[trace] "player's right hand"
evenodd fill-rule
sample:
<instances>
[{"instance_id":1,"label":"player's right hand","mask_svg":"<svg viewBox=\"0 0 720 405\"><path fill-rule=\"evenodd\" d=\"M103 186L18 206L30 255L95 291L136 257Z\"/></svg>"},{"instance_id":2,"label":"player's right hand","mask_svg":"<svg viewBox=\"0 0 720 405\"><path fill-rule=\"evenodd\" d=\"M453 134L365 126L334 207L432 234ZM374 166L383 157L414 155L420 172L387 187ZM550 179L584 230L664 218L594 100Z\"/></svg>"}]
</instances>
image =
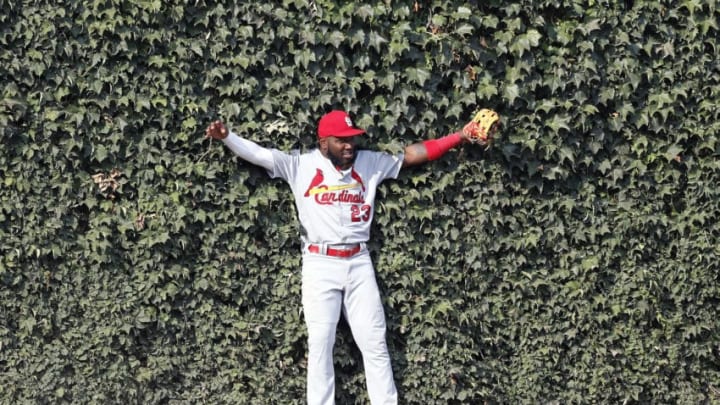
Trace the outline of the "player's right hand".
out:
<instances>
[{"instance_id":1,"label":"player's right hand","mask_svg":"<svg viewBox=\"0 0 720 405\"><path fill-rule=\"evenodd\" d=\"M228 132L226 127L222 121L216 120L209 125L206 130L205 136L208 138L220 140L224 139L228 136Z\"/></svg>"}]
</instances>

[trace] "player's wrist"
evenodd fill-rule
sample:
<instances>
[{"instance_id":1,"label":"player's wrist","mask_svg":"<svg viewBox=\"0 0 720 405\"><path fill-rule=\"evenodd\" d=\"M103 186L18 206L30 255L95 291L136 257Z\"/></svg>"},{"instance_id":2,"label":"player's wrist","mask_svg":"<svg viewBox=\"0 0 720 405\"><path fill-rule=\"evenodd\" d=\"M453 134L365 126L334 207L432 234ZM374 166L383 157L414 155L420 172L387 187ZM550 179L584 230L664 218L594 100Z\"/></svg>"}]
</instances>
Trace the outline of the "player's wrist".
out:
<instances>
[{"instance_id":1,"label":"player's wrist","mask_svg":"<svg viewBox=\"0 0 720 405\"><path fill-rule=\"evenodd\" d=\"M223 141L227 139L230 135L231 134L236 135L231 131L226 129L222 131L220 131L215 135L217 135L216 139Z\"/></svg>"}]
</instances>

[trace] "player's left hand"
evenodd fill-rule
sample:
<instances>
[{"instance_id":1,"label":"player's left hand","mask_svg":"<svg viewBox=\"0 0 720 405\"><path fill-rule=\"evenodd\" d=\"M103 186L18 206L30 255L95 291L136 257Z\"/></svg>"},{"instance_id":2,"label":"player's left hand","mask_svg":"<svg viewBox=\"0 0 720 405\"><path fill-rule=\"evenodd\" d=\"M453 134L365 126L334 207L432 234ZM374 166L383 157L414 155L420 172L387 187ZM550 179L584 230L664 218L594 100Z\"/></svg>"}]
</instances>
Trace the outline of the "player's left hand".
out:
<instances>
[{"instance_id":1,"label":"player's left hand","mask_svg":"<svg viewBox=\"0 0 720 405\"><path fill-rule=\"evenodd\" d=\"M471 121L464 126L461 135L466 142L477 143L485 145L491 142L497 131L500 125L500 117L495 111L488 109L480 109L475 115Z\"/></svg>"}]
</instances>

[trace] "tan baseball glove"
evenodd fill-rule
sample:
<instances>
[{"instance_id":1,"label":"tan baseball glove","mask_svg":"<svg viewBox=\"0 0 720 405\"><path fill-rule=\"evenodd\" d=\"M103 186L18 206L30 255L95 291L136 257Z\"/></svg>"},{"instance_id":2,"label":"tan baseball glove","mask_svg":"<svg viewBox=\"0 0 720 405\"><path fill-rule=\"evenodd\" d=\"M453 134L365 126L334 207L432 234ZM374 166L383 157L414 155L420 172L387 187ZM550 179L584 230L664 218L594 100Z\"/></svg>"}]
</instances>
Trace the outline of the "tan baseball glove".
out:
<instances>
[{"instance_id":1,"label":"tan baseball glove","mask_svg":"<svg viewBox=\"0 0 720 405\"><path fill-rule=\"evenodd\" d=\"M463 132L473 143L486 144L490 143L500 126L500 117L494 110L488 109L482 109L478 111L470 122L463 127Z\"/></svg>"}]
</instances>

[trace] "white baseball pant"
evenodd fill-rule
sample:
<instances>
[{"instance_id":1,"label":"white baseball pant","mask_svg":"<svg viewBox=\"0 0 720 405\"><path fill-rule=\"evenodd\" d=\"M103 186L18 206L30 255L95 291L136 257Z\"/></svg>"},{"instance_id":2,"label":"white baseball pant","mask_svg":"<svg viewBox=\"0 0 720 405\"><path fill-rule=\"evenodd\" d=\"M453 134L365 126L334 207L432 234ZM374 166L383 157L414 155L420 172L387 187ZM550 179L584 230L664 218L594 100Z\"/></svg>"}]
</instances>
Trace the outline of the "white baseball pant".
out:
<instances>
[{"instance_id":1,"label":"white baseball pant","mask_svg":"<svg viewBox=\"0 0 720 405\"><path fill-rule=\"evenodd\" d=\"M394 381L390 358L386 343L386 321L374 270L368 250L364 249L352 258L339 258L304 252L303 256L302 275L302 300L308 335L307 399L309 405L335 405L335 380L333 360L333 350L336 334L336 328L342 311L351 329L354 339L362 354L369 398L373 405L397 404L397 393Z\"/></svg>"}]
</instances>

